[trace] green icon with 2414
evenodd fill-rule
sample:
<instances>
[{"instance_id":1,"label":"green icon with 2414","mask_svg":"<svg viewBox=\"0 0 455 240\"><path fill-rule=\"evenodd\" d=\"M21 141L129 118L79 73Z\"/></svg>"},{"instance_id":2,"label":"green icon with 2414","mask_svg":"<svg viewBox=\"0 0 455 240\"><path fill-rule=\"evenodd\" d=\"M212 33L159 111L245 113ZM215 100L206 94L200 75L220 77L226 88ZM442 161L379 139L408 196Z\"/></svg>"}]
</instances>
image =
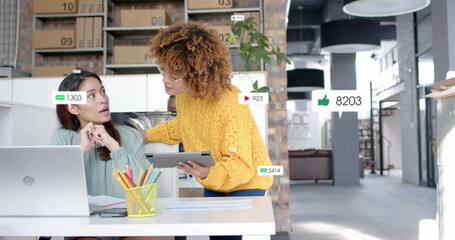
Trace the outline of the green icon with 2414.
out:
<instances>
[{"instance_id":1,"label":"green icon with 2414","mask_svg":"<svg viewBox=\"0 0 455 240\"><path fill-rule=\"evenodd\" d=\"M55 95L55 100L62 101L66 100L65 99L65 95Z\"/></svg>"},{"instance_id":2,"label":"green icon with 2414","mask_svg":"<svg viewBox=\"0 0 455 240\"><path fill-rule=\"evenodd\" d=\"M318 106L328 106L329 104L329 98L328 100L327 95L325 95L324 98L320 99L318 99Z\"/></svg>"}]
</instances>

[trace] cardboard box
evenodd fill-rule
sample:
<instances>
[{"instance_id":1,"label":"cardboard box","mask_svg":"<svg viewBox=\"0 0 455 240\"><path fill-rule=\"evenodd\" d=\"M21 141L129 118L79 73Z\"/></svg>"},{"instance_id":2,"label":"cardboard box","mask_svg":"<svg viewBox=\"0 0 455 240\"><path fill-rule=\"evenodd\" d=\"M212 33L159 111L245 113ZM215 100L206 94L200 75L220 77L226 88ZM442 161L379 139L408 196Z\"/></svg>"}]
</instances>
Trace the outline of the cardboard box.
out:
<instances>
[{"instance_id":1,"label":"cardboard box","mask_svg":"<svg viewBox=\"0 0 455 240\"><path fill-rule=\"evenodd\" d=\"M254 18L254 22L256 22L256 30L258 30L258 32L262 32L260 30L260 17L259 12L235 12L237 13L233 13L233 15L240 15L244 16L244 20L245 19L249 17L253 17Z\"/></svg>"},{"instance_id":2,"label":"cardboard box","mask_svg":"<svg viewBox=\"0 0 455 240\"><path fill-rule=\"evenodd\" d=\"M129 10L123 9L120 14L121 18L121 22L120 26L125 27L153 26L161 26L170 25L171 23L170 17L164 9L143 9Z\"/></svg>"},{"instance_id":3,"label":"cardboard box","mask_svg":"<svg viewBox=\"0 0 455 240\"><path fill-rule=\"evenodd\" d=\"M78 4L77 0L34 0L33 3L33 12L37 14L58 13L77 13L78 11Z\"/></svg>"},{"instance_id":4,"label":"cardboard box","mask_svg":"<svg viewBox=\"0 0 455 240\"><path fill-rule=\"evenodd\" d=\"M82 71L82 68L75 66L38 66L34 68L34 72L33 76L36 77L42 77L59 76L63 77L68 75L72 73L72 71L76 69L81 69Z\"/></svg>"},{"instance_id":5,"label":"cardboard box","mask_svg":"<svg viewBox=\"0 0 455 240\"><path fill-rule=\"evenodd\" d=\"M103 43L102 24L103 18L101 17L94 17L93 20L93 47L96 48L101 48L103 47Z\"/></svg>"},{"instance_id":6,"label":"cardboard box","mask_svg":"<svg viewBox=\"0 0 455 240\"><path fill-rule=\"evenodd\" d=\"M188 0L188 9L213 9L232 8L233 6L233 0Z\"/></svg>"},{"instance_id":7,"label":"cardboard box","mask_svg":"<svg viewBox=\"0 0 455 240\"><path fill-rule=\"evenodd\" d=\"M87 0L78 0L78 12L81 13L87 13Z\"/></svg>"},{"instance_id":8,"label":"cardboard box","mask_svg":"<svg viewBox=\"0 0 455 240\"><path fill-rule=\"evenodd\" d=\"M114 64L139 64L154 63L154 59L151 57L150 52L150 46L115 46L114 49Z\"/></svg>"},{"instance_id":9,"label":"cardboard box","mask_svg":"<svg viewBox=\"0 0 455 240\"><path fill-rule=\"evenodd\" d=\"M232 30L232 26L230 25L227 25L223 26L212 26L209 28L215 29L218 33L219 38L224 42L227 44L228 43L228 39L231 34Z\"/></svg>"},{"instance_id":10,"label":"cardboard box","mask_svg":"<svg viewBox=\"0 0 455 240\"><path fill-rule=\"evenodd\" d=\"M93 17L85 17L85 32L84 36L85 40L85 48L93 48Z\"/></svg>"},{"instance_id":11,"label":"cardboard box","mask_svg":"<svg viewBox=\"0 0 455 240\"><path fill-rule=\"evenodd\" d=\"M103 11L103 0L94 0L94 2L95 12L100 13L104 12Z\"/></svg>"},{"instance_id":12,"label":"cardboard box","mask_svg":"<svg viewBox=\"0 0 455 240\"><path fill-rule=\"evenodd\" d=\"M81 17L77 17L76 20L76 48L85 48L85 18Z\"/></svg>"},{"instance_id":13,"label":"cardboard box","mask_svg":"<svg viewBox=\"0 0 455 240\"><path fill-rule=\"evenodd\" d=\"M64 48L75 48L76 44L75 43L75 30L39 30L33 31L32 42L32 47L36 49L48 49L57 48L55 49Z\"/></svg>"},{"instance_id":14,"label":"cardboard box","mask_svg":"<svg viewBox=\"0 0 455 240\"><path fill-rule=\"evenodd\" d=\"M94 13L95 11L95 0L86 0L87 2L87 13Z\"/></svg>"}]
</instances>

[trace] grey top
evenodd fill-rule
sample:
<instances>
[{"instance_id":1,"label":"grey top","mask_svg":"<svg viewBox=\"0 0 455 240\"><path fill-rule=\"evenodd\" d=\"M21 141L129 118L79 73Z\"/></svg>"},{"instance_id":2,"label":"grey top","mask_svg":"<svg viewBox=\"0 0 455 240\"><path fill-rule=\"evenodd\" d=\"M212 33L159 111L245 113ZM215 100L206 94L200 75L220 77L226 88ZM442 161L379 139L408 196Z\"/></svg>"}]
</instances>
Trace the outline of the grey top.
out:
<instances>
[{"instance_id":1,"label":"grey top","mask_svg":"<svg viewBox=\"0 0 455 240\"><path fill-rule=\"evenodd\" d=\"M112 175L113 170L118 169L124 171L127 165L133 169L133 178L136 179L141 169L145 169L149 166L149 162L146 159L144 149L143 140L139 132L132 128L119 125L114 126L120 134L121 140L121 147L116 151L110 153L111 160L105 161L100 159L96 150L101 145L96 145L87 152L83 154L84 158L85 171L86 177L88 194L93 195L106 195L121 198L125 198L125 191ZM52 137L51 142L52 145L80 145L80 132L67 129L60 128L55 131Z\"/></svg>"}]
</instances>

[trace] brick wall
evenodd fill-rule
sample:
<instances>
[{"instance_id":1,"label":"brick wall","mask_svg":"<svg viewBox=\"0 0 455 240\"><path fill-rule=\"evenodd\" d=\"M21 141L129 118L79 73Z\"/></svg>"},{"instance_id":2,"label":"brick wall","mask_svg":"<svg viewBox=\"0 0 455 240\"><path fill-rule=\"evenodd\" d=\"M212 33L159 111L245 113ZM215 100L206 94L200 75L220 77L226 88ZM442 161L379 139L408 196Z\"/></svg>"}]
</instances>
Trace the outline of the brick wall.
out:
<instances>
[{"instance_id":1,"label":"brick wall","mask_svg":"<svg viewBox=\"0 0 455 240\"><path fill-rule=\"evenodd\" d=\"M272 100L269 104L268 113L268 133L269 153L274 165L280 165L284 167L285 172L283 176L275 176L274 183L270 190L270 194L273 200L274 212L277 232L290 232L291 228L289 202L290 186L289 188L288 155L287 126L286 120L287 118L286 104L287 98L287 77L284 63L279 67L273 64L266 66L268 77L268 85L271 89L271 96ZM286 28L285 24L286 10L286 0L264 0L263 4L264 8L264 25L265 33L269 38L270 43L279 47L282 52L286 52Z\"/></svg>"}]
</instances>

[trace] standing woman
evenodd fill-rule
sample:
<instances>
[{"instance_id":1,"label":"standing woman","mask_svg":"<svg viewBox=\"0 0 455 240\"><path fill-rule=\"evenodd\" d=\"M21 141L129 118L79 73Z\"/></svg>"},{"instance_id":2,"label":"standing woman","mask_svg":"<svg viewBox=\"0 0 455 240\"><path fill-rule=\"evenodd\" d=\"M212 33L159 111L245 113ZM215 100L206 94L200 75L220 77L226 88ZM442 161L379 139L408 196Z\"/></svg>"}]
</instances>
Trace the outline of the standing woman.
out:
<instances>
[{"instance_id":1,"label":"standing woman","mask_svg":"<svg viewBox=\"0 0 455 240\"><path fill-rule=\"evenodd\" d=\"M157 59L158 69L162 73L166 93L177 96L177 118L159 125L146 131L148 140L154 142L162 142L172 144L183 142L186 152L205 151L210 151L216 164L212 167L205 167L191 161L180 163L179 168L194 176L205 188L204 193L205 197L220 196L264 196L265 192L271 185L273 181L272 177L258 175L258 166L268 166L272 165L266 149L248 105L238 103L238 95L241 91L230 83L232 69L230 53L224 44L218 37L216 31L196 24L195 23L173 25L161 30L151 41L151 53ZM241 239L240 235L233 239Z\"/></svg>"},{"instance_id":2,"label":"standing woman","mask_svg":"<svg viewBox=\"0 0 455 240\"><path fill-rule=\"evenodd\" d=\"M124 170L127 165L133 169L133 175L137 176L140 170L147 168L149 164L145 157L142 138L139 132L132 128L119 125L114 125L111 120L109 104L109 98L99 76L97 74L89 72L83 72L69 74L61 83L58 90L61 91L83 91L87 93L87 104L56 105L57 114L61 127L54 132L51 142L54 145L80 145L83 153L88 192L91 195L106 195L121 198L125 198L125 191L112 175L113 170L119 169Z\"/></svg>"}]
</instances>

